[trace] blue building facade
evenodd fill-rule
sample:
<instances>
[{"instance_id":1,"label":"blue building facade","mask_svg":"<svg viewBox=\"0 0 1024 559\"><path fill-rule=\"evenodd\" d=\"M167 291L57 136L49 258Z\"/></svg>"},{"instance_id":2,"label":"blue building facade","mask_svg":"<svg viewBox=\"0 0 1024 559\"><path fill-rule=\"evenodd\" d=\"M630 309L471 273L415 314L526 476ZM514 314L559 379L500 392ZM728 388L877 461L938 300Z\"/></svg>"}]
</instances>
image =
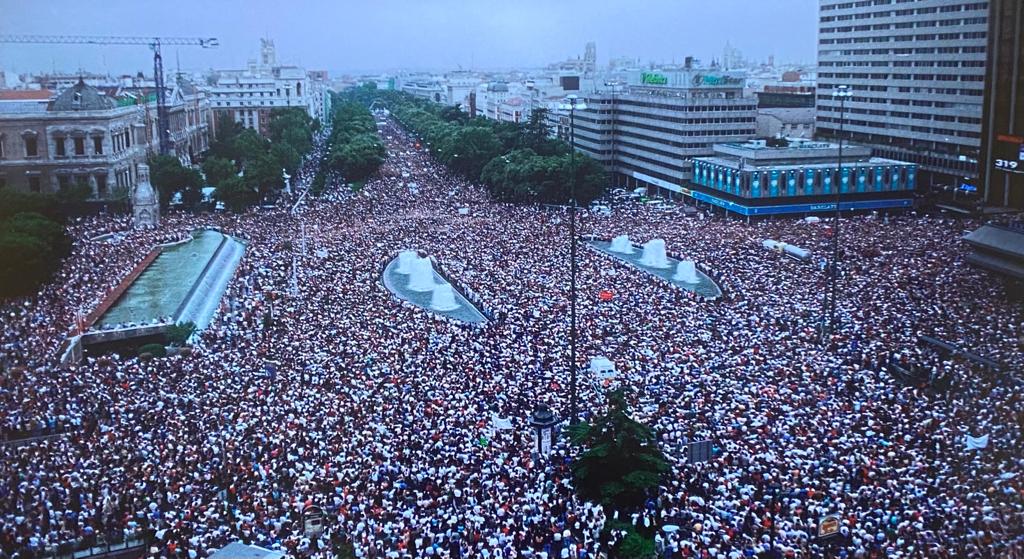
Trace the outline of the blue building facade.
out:
<instances>
[{"instance_id":1,"label":"blue building facade","mask_svg":"<svg viewBox=\"0 0 1024 559\"><path fill-rule=\"evenodd\" d=\"M911 207L916 183L917 165L887 159L864 157L844 159L841 168L837 165L835 144L806 144L793 147L771 148L762 144L732 144L716 148L716 156L693 159L692 197L744 215L765 215L787 213L805 213L834 210L837 190L840 197L840 208L849 210Z\"/></svg>"}]
</instances>

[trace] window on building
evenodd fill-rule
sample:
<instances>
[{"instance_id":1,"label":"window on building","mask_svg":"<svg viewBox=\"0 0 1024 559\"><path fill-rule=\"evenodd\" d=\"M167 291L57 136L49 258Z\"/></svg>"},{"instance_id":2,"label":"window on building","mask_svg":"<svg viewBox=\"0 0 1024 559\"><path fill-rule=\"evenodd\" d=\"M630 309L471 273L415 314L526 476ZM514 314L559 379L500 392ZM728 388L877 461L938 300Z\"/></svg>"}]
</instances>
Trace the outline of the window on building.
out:
<instances>
[{"instance_id":1,"label":"window on building","mask_svg":"<svg viewBox=\"0 0 1024 559\"><path fill-rule=\"evenodd\" d=\"M56 155L59 157L63 157L66 155L65 144L65 138L61 137L54 138Z\"/></svg>"},{"instance_id":2,"label":"window on building","mask_svg":"<svg viewBox=\"0 0 1024 559\"><path fill-rule=\"evenodd\" d=\"M84 138L80 137L76 137L78 138L74 138L74 143L75 155L80 156L85 155L85 145Z\"/></svg>"},{"instance_id":3,"label":"window on building","mask_svg":"<svg viewBox=\"0 0 1024 559\"><path fill-rule=\"evenodd\" d=\"M38 147L37 138L34 136L28 136L24 138L25 151L26 157L38 157Z\"/></svg>"},{"instance_id":4,"label":"window on building","mask_svg":"<svg viewBox=\"0 0 1024 559\"><path fill-rule=\"evenodd\" d=\"M93 140L94 153L98 155L103 155L103 144L102 137L94 137Z\"/></svg>"},{"instance_id":5,"label":"window on building","mask_svg":"<svg viewBox=\"0 0 1024 559\"><path fill-rule=\"evenodd\" d=\"M66 175L58 175L58 186L61 191L65 191L69 188L70 180L69 182L70 177Z\"/></svg>"},{"instance_id":6,"label":"window on building","mask_svg":"<svg viewBox=\"0 0 1024 559\"><path fill-rule=\"evenodd\" d=\"M28 176L29 187L30 191L37 193L41 192L41 182L39 176Z\"/></svg>"},{"instance_id":7,"label":"window on building","mask_svg":"<svg viewBox=\"0 0 1024 559\"><path fill-rule=\"evenodd\" d=\"M107 179L106 175L96 175L97 193L99 197L105 197L107 189Z\"/></svg>"},{"instance_id":8,"label":"window on building","mask_svg":"<svg viewBox=\"0 0 1024 559\"><path fill-rule=\"evenodd\" d=\"M0 190L6 188L7 182L6 176L4 176L0 175Z\"/></svg>"}]
</instances>

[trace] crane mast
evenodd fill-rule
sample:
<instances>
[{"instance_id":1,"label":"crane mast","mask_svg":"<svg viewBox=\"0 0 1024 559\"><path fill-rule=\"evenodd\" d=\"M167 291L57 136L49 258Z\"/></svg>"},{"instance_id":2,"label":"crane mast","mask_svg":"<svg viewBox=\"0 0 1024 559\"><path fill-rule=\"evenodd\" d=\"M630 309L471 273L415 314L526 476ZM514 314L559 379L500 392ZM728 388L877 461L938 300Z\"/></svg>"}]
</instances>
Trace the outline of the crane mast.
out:
<instances>
[{"instance_id":1,"label":"crane mast","mask_svg":"<svg viewBox=\"0 0 1024 559\"><path fill-rule=\"evenodd\" d=\"M157 112L157 135L160 155L168 155L171 151L169 113L167 105L161 48L162 45L182 46L199 46L203 48L214 48L219 46L218 38L171 37L92 36L70 35L0 35L0 43L41 44L83 44L106 45L144 45L150 47L154 54L154 78L156 90Z\"/></svg>"}]
</instances>

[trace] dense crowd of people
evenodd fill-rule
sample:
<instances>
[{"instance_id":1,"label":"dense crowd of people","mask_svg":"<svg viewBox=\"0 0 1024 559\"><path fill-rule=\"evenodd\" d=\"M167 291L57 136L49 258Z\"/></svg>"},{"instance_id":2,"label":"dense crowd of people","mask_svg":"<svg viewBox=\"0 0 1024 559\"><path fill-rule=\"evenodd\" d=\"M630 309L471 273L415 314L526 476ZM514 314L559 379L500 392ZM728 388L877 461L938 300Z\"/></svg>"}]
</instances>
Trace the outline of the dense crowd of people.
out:
<instances>
[{"instance_id":1,"label":"dense crowd of people","mask_svg":"<svg viewBox=\"0 0 1024 559\"><path fill-rule=\"evenodd\" d=\"M695 261L720 278L723 297L709 301L591 249L579 252L580 407L584 420L602 412L604 384L586 374L588 358L605 355L618 368L613 383L627 388L635 417L653 428L673 468L641 511L619 512L577 499L569 467L577 451L560 438L547 458L533 454L528 414L541 403L568 417L568 254L565 209L492 203L482 189L442 169L397 126L380 126L390 154L378 175L355 193L334 177L323 196L241 214L170 214L156 231L134 231L124 217L84 218L71 225L75 246L58 277L34 297L4 303L0 333L0 424L13 431L60 423L67 433L3 446L0 461L0 556L15 558L41 557L112 541L143 541L149 558L200 559L234 540L304 557L331 557L348 550L361 558L589 559L616 553L622 536L612 523L631 523L652 534L660 558L818 557L995 557L1024 538L1022 308L1009 300L999 279L966 264L959 236L979 223L936 216L852 217L844 219L839 328L822 344L818 327L826 278L819 268L764 249L761 240L776 239L827 255L829 226L784 218L746 223L703 209L700 217L639 204L616 205L609 215L581 213L581 233L605 239L627 233L635 242L663 238L671 252ZM155 244L210 226L247 241L246 252L216 316L189 354L141 361L133 355L88 356L78 364L59 364L60 342ZM409 247L430 255L494 317L484 328L465 325L396 301L379 277L384 264ZM959 356L921 349L922 334L950 342L1001 363L999 371ZM324 536L307 538L302 513L311 505L326 511ZM926 368L929 379L906 386L891 373L892 363ZM709 462L688 464L687 444L710 439L716 448ZM295 183L297 195L310 180L324 149L322 136ZM840 533L827 540L817 538L818 521L837 515ZM493 417L510 419L513 429L495 429Z\"/></svg>"}]
</instances>

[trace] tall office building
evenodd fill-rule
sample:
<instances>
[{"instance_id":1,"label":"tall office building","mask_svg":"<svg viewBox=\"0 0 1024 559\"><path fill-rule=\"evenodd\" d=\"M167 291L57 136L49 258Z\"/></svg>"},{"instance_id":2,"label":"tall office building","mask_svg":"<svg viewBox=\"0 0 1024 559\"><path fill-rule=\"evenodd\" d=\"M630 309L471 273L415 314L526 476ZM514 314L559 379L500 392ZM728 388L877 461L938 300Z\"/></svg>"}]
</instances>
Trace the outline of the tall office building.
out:
<instances>
[{"instance_id":1,"label":"tall office building","mask_svg":"<svg viewBox=\"0 0 1024 559\"><path fill-rule=\"evenodd\" d=\"M820 137L835 138L839 127L839 101L831 96L836 85L849 85L853 96L846 101L845 137L852 142L873 147L875 156L915 163L921 170L919 184L924 186L957 185L977 181L981 136L989 1L956 0L819 0L819 41L816 132Z\"/></svg>"},{"instance_id":2,"label":"tall office building","mask_svg":"<svg viewBox=\"0 0 1024 559\"><path fill-rule=\"evenodd\" d=\"M990 0L991 10L985 104L983 126L980 189L987 204L1024 209L1024 3L1020 0Z\"/></svg>"},{"instance_id":3,"label":"tall office building","mask_svg":"<svg viewBox=\"0 0 1024 559\"><path fill-rule=\"evenodd\" d=\"M665 196L688 193L688 185L692 177L692 158L713 154L713 144L748 140L755 135L757 103L754 97L744 95L745 73L688 67L690 68L630 72L626 84L608 84L601 92L585 95L587 108L575 113L575 138L577 148L603 164L612 176L613 185L633 187L646 187ZM547 116L559 137L568 138L570 133L569 112L554 110Z\"/></svg>"}]
</instances>

